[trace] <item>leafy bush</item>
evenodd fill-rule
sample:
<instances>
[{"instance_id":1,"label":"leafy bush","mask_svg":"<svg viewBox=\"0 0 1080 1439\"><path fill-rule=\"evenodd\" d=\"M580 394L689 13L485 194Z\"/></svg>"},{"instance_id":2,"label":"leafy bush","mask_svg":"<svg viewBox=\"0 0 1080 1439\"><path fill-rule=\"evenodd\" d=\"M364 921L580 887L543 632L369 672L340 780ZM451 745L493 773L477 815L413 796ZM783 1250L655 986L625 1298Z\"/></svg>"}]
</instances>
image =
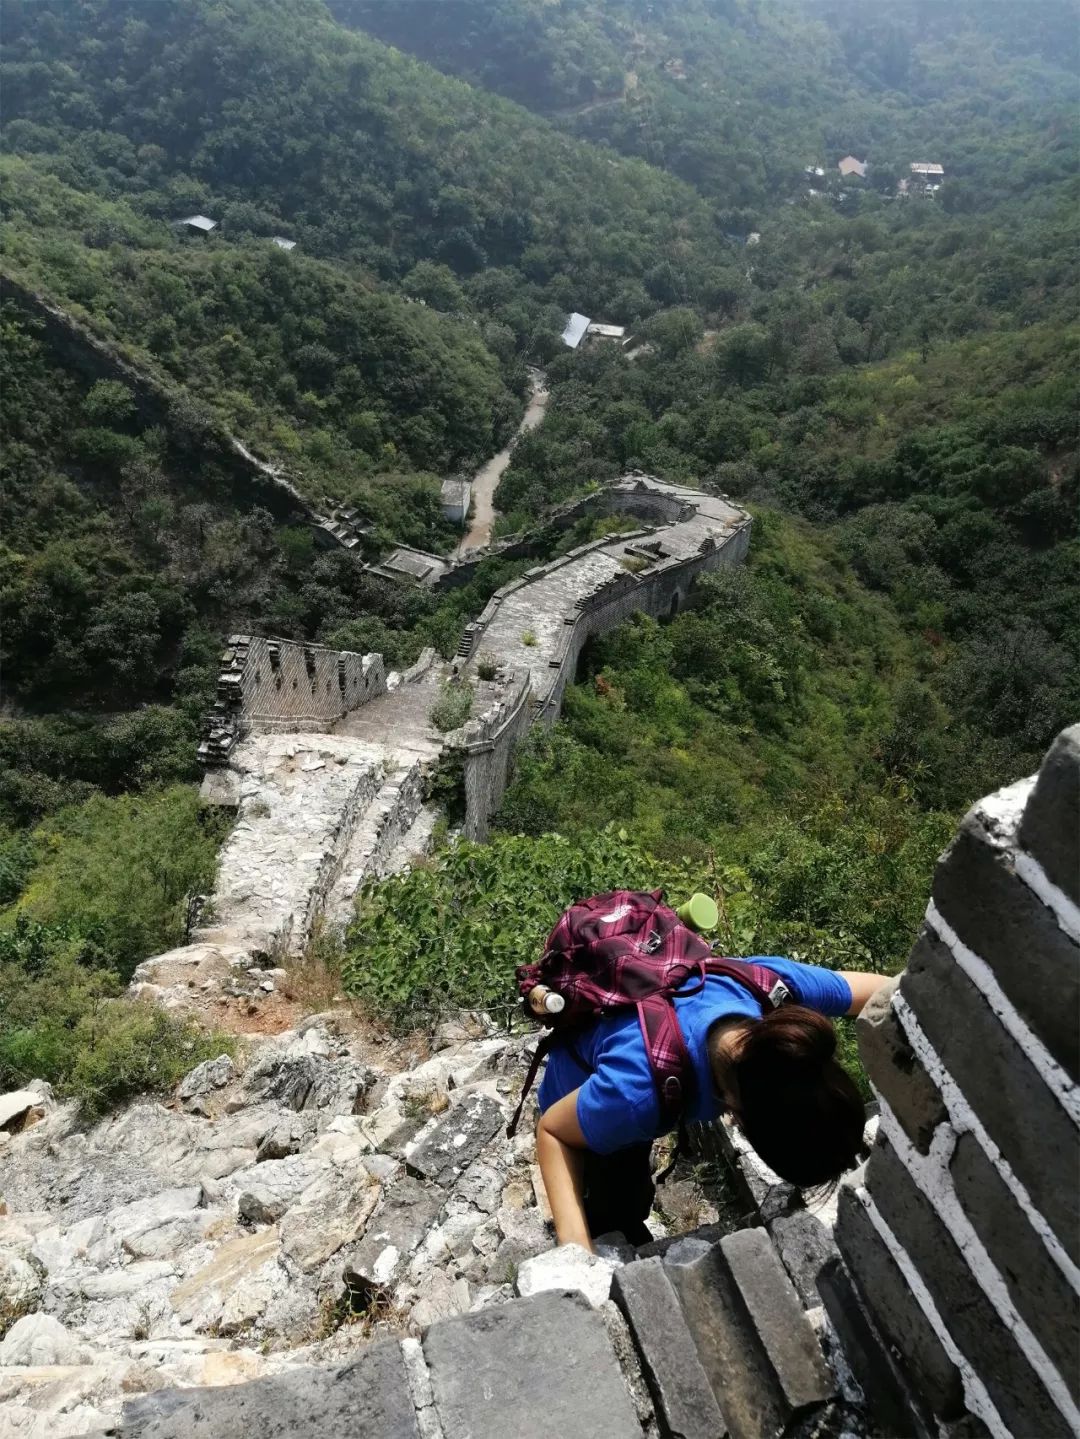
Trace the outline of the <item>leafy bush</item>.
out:
<instances>
[{"instance_id":1,"label":"leafy bush","mask_svg":"<svg viewBox=\"0 0 1080 1439\"><path fill-rule=\"evenodd\" d=\"M444 733L455 730L464 724L469 715L472 704L473 694L471 687L466 684L446 682L442 685L439 698L433 706L430 713L430 719L435 728Z\"/></svg>"},{"instance_id":2,"label":"leafy bush","mask_svg":"<svg viewBox=\"0 0 1080 1439\"><path fill-rule=\"evenodd\" d=\"M140 960L182 942L188 897L210 889L223 819L201 805L196 790L185 785L141 795L95 796L81 806L65 809L35 830L33 840L37 861L15 911L43 924L65 927L85 940L92 940L118 975L125 980Z\"/></svg>"},{"instance_id":3,"label":"leafy bush","mask_svg":"<svg viewBox=\"0 0 1080 1439\"><path fill-rule=\"evenodd\" d=\"M122 983L114 970L105 966L98 946L79 937L69 923L43 925L23 916L0 934L0 1088L14 1088L40 1077L53 1085L60 1097L78 1098L85 1114L92 1118L142 1091L165 1091L193 1066L232 1047L229 1038L208 1034L191 1021L179 1019L150 1005L122 998Z\"/></svg>"},{"instance_id":4,"label":"leafy bush","mask_svg":"<svg viewBox=\"0 0 1080 1439\"><path fill-rule=\"evenodd\" d=\"M515 1009L514 971L517 965L533 960L562 909L578 898L617 887L662 888L676 901L699 889L715 895L722 915L716 937L726 953L779 953L847 969L871 968L867 949L850 933L778 916L748 872L736 866L716 867L706 859L661 861L631 841L625 831L611 827L577 842L555 833L533 838L499 835L488 846L461 841L448 847L432 865L364 887L355 920L346 938L343 980L345 987L390 1022L409 1028L452 1008L480 1006L507 1013Z\"/></svg>"}]
</instances>

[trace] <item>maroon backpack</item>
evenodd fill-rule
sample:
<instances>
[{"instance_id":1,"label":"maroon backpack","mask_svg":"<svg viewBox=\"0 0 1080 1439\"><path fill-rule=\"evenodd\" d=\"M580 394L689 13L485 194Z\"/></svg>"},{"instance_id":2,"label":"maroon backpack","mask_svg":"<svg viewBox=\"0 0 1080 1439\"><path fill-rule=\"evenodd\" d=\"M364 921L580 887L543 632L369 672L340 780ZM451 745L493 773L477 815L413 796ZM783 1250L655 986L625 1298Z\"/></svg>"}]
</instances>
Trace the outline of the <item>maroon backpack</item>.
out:
<instances>
[{"instance_id":1,"label":"maroon backpack","mask_svg":"<svg viewBox=\"0 0 1080 1439\"><path fill-rule=\"evenodd\" d=\"M528 995L536 985L544 985L563 997L566 1006L560 1013L541 1017L550 1030L540 1040L527 1075L520 1102L506 1133L512 1138L539 1066L555 1042L566 1039L597 1020L630 1008L636 1008L666 1126L677 1122L687 1102L693 1070L674 1007L673 998L700 992L708 975L722 975L737 980L767 1009L777 1008L793 996L778 974L758 964L713 956L708 942L681 922L673 910L663 903L663 892L615 891L580 901L565 911L549 936L539 962L516 969L518 987L529 1013Z\"/></svg>"}]
</instances>

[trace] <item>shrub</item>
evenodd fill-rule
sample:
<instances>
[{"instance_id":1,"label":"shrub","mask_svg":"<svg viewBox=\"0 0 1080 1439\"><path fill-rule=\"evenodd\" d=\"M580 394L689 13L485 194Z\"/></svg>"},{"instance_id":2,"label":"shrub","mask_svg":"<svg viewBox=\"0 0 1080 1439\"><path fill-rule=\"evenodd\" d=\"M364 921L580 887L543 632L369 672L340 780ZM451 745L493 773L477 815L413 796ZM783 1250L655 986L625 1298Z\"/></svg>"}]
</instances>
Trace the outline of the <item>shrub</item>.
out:
<instances>
[{"instance_id":1,"label":"shrub","mask_svg":"<svg viewBox=\"0 0 1080 1439\"><path fill-rule=\"evenodd\" d=\"M0 1088L16 1088L37 1077L52 1083L60 1097L78 1099L86 1116L92 1118L144 1090L165 1091L197 1063L230 1049L230 1039L205 1033L194 1023L124 997L117 972L103 964L98 946L77 936L70 924L42 925L22 916L0 935Z\"/></svg>"},{"instance_id":2,"label":"shrub","mask_svg":"<svg viewBox=\"0 0 1080 1439\"><path fill-rule=\"evenodd\" d=\"M431 722L435 728L444 733L452 731L464 724L471 710L473 695L471 687L466 684L446 682L441 688L439 698L433 706L430 715Z\"/></svg>"},{"instance_id":3,"label":"shrub","mask_svg":"<svg viewBox=\"0 0 1080 1439\"><path fill-rule=\"evenodd\" d=\"M93 939L123 980L139 961L182 942L188 898L212 887L217 846L225 820L201 805L194 787L177 786L140 795L96 796L79 806L66 809L40 826L32 836L38 861L17 904L18 912L47 925L68 926L85 939Z\"/></svg>"},{"instance_id":4,"label":"shrub","mask_svg":"<svg viewBox=\"0 0 1080 1439\"><path fill-rule=\"evenodd\" d=\"M533 631L529 630L522 633L520 637L521 643L527 647L535 647L537 644L537 637Z\"/></svg>"}]
</instances>

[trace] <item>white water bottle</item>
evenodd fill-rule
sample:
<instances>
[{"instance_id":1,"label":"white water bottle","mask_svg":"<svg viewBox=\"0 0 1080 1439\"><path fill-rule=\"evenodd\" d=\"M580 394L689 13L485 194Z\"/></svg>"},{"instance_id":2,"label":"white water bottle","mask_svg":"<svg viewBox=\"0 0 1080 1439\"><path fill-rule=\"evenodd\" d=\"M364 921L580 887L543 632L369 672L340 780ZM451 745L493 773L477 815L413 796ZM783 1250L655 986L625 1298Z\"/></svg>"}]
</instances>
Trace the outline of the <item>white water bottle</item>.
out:
<instances>
[{"instance_id":1,"label":"white water bottle","mask_svg":"<svg viewBox=\"0 0 1080 1439\"><path fill-rule=\"evenodd\" d=\"M529 994L529 1004L534 1014L540 1015L561 1013L565 1007L565 1000L563 996L543 985L538 985L533 987Z\"/></svg>"}]
</instances>

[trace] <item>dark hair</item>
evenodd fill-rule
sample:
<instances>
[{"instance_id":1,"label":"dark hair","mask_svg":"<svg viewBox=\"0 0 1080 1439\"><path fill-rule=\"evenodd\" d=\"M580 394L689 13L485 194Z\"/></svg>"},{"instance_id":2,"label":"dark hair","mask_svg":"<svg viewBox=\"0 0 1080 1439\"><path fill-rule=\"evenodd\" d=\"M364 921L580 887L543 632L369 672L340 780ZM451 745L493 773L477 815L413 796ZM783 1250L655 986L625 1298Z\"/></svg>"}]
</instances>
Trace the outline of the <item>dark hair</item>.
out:
<instances>
[{"instance_id":1,"label":"dark hair","mask_svg":"<svg viewBox=\"0 0 1080 1439\"><path fill-rule=\"evenodd\" d=\"M747 1139L767 1165L788 1182L804 1189L830 1184L855 1163L863 1144L864 1106L855 1083L835 1058L836 1034L832 1023L818 1012L794 1003L770 1012L749 1026L732 1063L739 1096L739 1124ZM714 1035L720 1037L715 1025L707 1037L710 1060L715 1065Z\"/></svg>"}]
</instances>

